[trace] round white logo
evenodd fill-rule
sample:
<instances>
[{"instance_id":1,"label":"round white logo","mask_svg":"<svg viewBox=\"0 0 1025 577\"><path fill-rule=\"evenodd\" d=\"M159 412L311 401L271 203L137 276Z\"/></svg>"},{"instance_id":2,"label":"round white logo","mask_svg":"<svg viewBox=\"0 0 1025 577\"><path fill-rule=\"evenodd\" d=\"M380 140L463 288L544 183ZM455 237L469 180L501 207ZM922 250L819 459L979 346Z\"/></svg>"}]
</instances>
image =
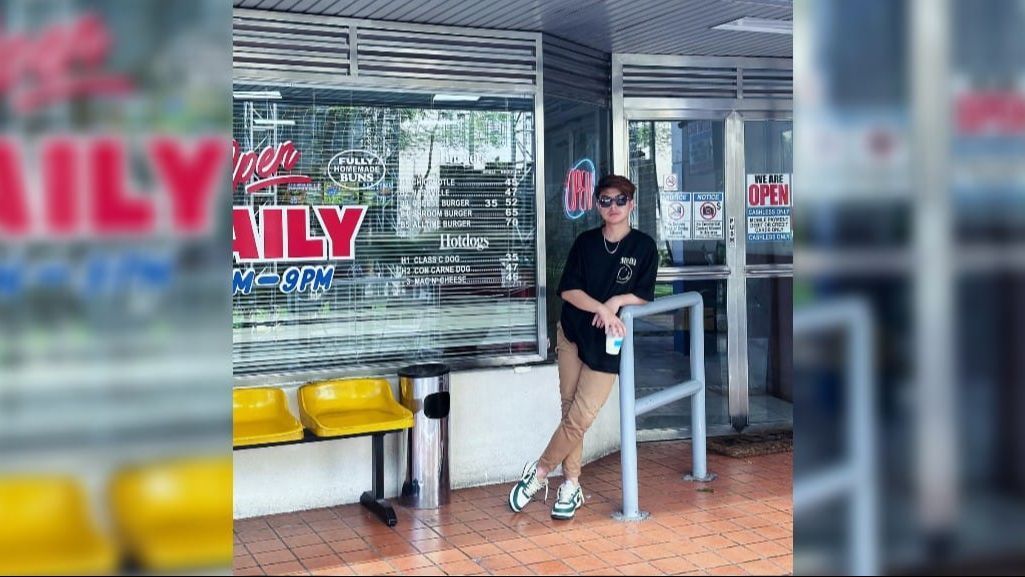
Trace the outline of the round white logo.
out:
<instances>
[{"instance_id":1,"label":"round white logo","mask_svg":"<svg viewBox=\"0 0 1025 577\"><path fill-rule=\"evenodd\" d=\"M386 171L386 165L378 155L368 150L353 149L340 152L329 161L327 168L327 173L330 179L341 187L348 189L369 189L378 185L384 178Z\"/></svg>"},{"instance_id":2,"label":"round white logo","mask_svg":"<svg viewBox=\"0 0 1025 577\"><path fill-rule=\"evenodd\" d=\"M619 269L617 276L617 283L624 284L628 282L632 277L632 269L629 265L623 264Z\"/></svg>"}]
</instances>

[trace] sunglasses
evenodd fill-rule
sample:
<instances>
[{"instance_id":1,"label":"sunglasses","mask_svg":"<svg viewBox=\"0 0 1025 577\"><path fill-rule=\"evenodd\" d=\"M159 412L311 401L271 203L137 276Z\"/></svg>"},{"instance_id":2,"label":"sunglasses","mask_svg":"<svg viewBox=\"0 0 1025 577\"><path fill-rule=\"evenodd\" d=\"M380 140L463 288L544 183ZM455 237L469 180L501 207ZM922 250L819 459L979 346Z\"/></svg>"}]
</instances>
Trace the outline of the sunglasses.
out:
<instances>
[{"instance_id":1,"label":"sunglasses","mask_svg":"<svg viewBox=\"0 0 1025 577\"><path fill-rule=\"evenodd\" d=\"M608 208L612 206L613 202L620 207L626 206L630 200L625 194L621 194L614 197L605 196L603 195L598 197L598 205L603 208Z\"/></svg>"}]
</instances>

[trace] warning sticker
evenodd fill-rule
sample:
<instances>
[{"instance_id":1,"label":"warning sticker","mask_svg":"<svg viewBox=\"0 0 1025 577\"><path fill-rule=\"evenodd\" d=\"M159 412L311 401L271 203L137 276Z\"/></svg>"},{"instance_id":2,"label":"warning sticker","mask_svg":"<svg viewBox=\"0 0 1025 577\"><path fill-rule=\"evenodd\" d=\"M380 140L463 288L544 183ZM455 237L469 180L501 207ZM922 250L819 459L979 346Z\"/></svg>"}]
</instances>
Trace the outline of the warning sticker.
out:
<instances>
[{"instance_id":1,"label":"warning sticker","mask_svg":"<svg viewBox=\"0 0 1025 577\"><path fill-rule=\"evenodd\" d=\"M693 240L716 240L724 238L723 214L724 204L724 192L710 192L708 193L693 193L692 199L693 209Z\"/></svg>"},{"instance_id":2,"label":"warning sticker","mask_svg":"<svg viewBox=\"0 0 1025 577\"><path fill-rule=\"evenodd\" d=\"M793 241L791 214L791 174L787 173L747 174L747 242Z\"/></svg>"},{"instance_id":3,"label":"warning sticker","mask_svg":"<svg viewBox=\"0 0 1025 577\"><path fill-rule=\"evenodd\" d=\"M691 192L676 192L660 191L661 216L660 220L661 226L661 240L668 241L691 240L692 212Z\"/></svg>"}]
</instances>

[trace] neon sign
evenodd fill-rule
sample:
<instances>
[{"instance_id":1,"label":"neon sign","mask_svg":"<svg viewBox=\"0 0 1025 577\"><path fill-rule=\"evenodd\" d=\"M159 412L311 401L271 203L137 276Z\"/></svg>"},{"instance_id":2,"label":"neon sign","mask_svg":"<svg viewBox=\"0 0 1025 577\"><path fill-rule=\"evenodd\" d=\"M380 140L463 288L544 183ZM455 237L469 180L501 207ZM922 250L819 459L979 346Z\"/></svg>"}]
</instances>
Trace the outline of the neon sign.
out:
<instances>
[{"instance_id":1,"label":"neon sign","mask_svg":"<svg viewBox=\"0 0 1025 577\"><path fill-rule=\"evenodd\" d=\"M564 190L564 210L568 219L575 220L581 218L593 207L593 192L595 180L595 166L591 160L586 158L579 160L567 174Z\"/></svg>"}]
</instances>

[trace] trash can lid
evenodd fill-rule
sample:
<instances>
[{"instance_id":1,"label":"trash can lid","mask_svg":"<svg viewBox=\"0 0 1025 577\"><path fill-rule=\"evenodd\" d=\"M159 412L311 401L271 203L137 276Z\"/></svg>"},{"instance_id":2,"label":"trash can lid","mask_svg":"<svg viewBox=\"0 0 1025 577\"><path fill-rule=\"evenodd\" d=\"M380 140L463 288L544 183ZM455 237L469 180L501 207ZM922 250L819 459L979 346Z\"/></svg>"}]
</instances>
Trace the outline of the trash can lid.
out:
<instances>
[{"instance_id":1,"label":"trash can lid","mask_svg":"<svg viewBox=\"0 0 1025 577\"><path fill-rule=\"evenodd\" d=\"M400 369L398 373L400 377L417 378L424 378L437 377L447 374L451 371L447 365L440 363L431 363L427 364L413 365Z\"/></svg>"}]
</instances>

